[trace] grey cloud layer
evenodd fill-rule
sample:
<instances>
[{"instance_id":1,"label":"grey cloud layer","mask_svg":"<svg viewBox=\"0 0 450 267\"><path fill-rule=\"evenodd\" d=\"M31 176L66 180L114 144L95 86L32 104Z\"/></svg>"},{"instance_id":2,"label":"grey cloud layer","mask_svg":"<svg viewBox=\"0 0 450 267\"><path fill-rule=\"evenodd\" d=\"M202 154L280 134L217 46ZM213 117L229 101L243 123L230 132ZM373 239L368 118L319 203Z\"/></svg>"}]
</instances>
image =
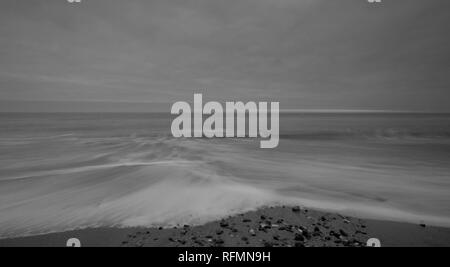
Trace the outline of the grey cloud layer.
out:
<instances>
[{"instance_id":1,"label":"grey cloud layer","mask_svg":"<svg viewBox=\"0 0 450 267\"><path fill-rule=\"evenodd\" d=\"M233 99L268 99L295 108L393 109L449 111L444 99L449 97L450 71L450 40L448 36L450 3L444 0L387 0L375 7L363 0L307 0L201 1L85 0L80 4L69 4L64 0L28 1L1 0L0 17L0 100L101 101L124 102L172 102L178 100L190 100L194 91L204 93L207 98L222 100Z\"/></svg>"}]
</instances>

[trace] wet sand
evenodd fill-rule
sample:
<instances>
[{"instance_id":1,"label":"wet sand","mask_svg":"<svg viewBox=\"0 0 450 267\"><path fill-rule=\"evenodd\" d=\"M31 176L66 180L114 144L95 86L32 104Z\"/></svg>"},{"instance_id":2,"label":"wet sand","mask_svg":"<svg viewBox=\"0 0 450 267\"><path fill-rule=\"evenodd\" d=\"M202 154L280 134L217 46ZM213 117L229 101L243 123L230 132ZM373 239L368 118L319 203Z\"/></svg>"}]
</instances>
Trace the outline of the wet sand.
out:
<instances>
[{"instance_id":1,"label":"wet sand","mask_svg":"<svg viewBox=\"0 0 450 267\"><path fill-rule=\"evenodd\" d=\"M0 247L16 246L59 247L66 246L67 239L76 238L80 240L82 246L89 247L105 246L110 247L324 247L365 247L369 238L376 238L380 240L382 246L404 246L415 247L442 246L446 247L450 246L450 228L431 227L424 225L361 219L343 216L338 214L312 210L299 207L269 207L238 215L198 226L191 226L187 225L170 228L104 228L86 229L19 238L7 239L0 240Z\"/></svg>"}]
</instances>

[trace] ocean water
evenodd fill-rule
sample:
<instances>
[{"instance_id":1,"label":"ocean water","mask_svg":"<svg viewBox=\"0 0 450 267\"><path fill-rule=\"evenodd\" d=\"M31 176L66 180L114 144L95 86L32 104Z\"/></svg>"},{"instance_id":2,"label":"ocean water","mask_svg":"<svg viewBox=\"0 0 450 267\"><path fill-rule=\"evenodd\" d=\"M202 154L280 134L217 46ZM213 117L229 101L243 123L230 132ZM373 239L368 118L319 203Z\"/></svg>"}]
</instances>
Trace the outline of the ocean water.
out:
<instances>
[{"instance_id":1,"label":"ocean water","mask_svg":"<svg viewBox=\"0 0 450 267\"><path fill-rule=\"evenodd\" d=\"M165 114L0 114L0 237L12 237L98 226L169 226L186 223L197 224L267 205L295 204L362 217L450 226L450 114L336 114L314 113L282 114L280 120L280 145L275 149L259 149L259 139L208 139L202 138L174 139L170 134L171 117Z\"/></svg>"}]
</instances>

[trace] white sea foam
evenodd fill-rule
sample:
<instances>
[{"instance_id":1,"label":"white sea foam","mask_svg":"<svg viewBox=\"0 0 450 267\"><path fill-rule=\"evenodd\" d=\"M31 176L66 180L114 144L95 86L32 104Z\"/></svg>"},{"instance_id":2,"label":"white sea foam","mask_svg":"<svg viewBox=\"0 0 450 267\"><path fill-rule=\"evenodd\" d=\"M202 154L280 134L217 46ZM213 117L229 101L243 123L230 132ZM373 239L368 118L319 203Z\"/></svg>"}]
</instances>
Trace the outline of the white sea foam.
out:
<instances>
[{"instance_id":1,"label":"white sea foam","mask_svg":"<svg viewBox=\"0 0 450 267\"><path fill-rule=\"evenodd\" d=\"M25 138L27 145L15 147L1 144L0 165L0 238L68 230L76 228L103 226L167 226L186 223L199 224L229 215L254 209L267 205L285 204L300 205L357 216L450 226L450 168L448 164L449 150L447 140L435 139L430 143L395 140L348 138L339 131L333 135L323 134L332 122L314 119L310 131L314 134L289 132L294 127L284 131L289 137L281 140L280 147L269 152L257 149L250 139L229 140L225 139L172 139L163 134L148 137L113 131L80 133L74 135L52 134L53 139ZM356 123L351 116L351 127L365 128L367 118ZM2 140L20 142L21 138L2 137ZM321 121L323 129L317 129L316 121ZM92 128L99 123L93 119Z\"/></svg>"}]
</instances>

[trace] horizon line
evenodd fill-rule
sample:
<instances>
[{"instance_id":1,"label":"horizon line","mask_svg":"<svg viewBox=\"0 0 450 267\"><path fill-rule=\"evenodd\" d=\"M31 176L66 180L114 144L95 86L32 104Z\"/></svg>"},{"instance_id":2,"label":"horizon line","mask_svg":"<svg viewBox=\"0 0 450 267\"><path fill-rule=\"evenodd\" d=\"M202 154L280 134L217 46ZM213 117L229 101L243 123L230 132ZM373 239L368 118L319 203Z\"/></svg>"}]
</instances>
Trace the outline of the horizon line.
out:
<instances>
[{"instance_id":1,"label":"horizon line","mask_svg":"<svg viewBox=\"0 0 450 267\"><path fill-rule=\"evenodd\" d=\"M0 100L0 102L8 105L0 105L0 113L166 113L170 113L170 106L174 103L168 102L128 102L124 101L120 102L106 101L65 101L43 100ZM278 112L285 114L299 114L303 113L320 114L381 114L450 114L450 111L436 110L435 111L427 110L385 109L332 108L281 108ZM36 104L31 106L10 105L14 103L19 103ZM70 105L65 107L60 105L71 104L88 105L83 107L85 108ZM149 110L147 110L141 105L150 105ZM39 104L55 104L55 106L50 106L46 105L42 106ZM161 106L167 105L167 111ZM246 103L255 101L239 101ZM225 102L240 102L235 100ZM101 106L106 104L112 106ZM265 102L269 103L269 101L258 101ZM129 106L135 104L135 107ZM96 107L96 103L100 105Z\"/></svg>"}]
</instances>

